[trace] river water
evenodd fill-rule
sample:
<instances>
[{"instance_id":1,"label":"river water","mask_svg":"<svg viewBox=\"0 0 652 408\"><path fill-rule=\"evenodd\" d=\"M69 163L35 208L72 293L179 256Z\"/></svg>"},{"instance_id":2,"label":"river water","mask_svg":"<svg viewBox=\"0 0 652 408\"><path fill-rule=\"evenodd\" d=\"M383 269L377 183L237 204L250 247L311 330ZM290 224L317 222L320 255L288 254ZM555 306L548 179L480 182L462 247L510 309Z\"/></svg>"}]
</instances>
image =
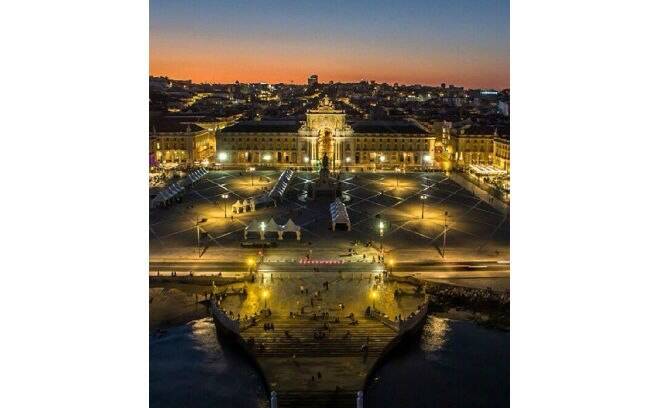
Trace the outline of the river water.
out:
<instances>
[{"instance_id":1,"label":"river water","mask_svg":"<svg viewBox=\"0 0 652 408\"><path fill-rule=\"evenodd\" d=\"M262 381L248 361L235 352L224 347L218 342L215 327L211 318L204 318L184 325L168 328L160 337L155 334L150 336L149 353L150 407L221 407L248 408L263 407L267 405Z\"/></svg>"},{"instance_id":2,"label":"river water","mask_svg":"<svg viewBox=\"0 0 652 408\"><path fill-rule=\"evenodd\" d=\"M496 408L509 406L509 333L483 328L472 322L446 319L429 316L420 337L404 343L376 373L373 383L367 391L367 402L369 406L393 408L404 407L418 408L445 407L449 408L458 407Z\"/></svg>"},{"instance_id":3,"label":"river water","mask_svg":"<svg viewBox=\"0 0 652 408\"><path fill-rule=\"evenodd\" d=\"M367 406L389 408L416 407L509 407L509 333L482 328L471 322L446 319L429 316L421 336L404 343L377 372L373 383L367 392ZM248 362L236 353L218 343L211 318L206 318L170 328L162 336L150 335L150 407L227 407L254 408L266 406L262 381Z\"/></svg>"}]
</instances>

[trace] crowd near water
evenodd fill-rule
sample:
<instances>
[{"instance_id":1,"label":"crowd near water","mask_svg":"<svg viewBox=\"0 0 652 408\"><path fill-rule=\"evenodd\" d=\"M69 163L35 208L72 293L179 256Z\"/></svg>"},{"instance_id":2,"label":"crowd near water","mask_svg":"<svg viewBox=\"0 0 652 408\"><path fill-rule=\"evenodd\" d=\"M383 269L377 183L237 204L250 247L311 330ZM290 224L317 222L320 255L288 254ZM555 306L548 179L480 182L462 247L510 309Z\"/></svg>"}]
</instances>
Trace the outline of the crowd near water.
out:
<instances>
[{"instance_id":1,"label":"crowd near water","mask_svg":"<svg viewBox=\"0 0 652 408\"><path fill-rule=\"evenodd\" d=\"M421 333L396 349L376 372L367 390L367 406L388 408L409 406L414 407L444 406L449 407L509 407L509 335L508 331L485 328L471 321L454 320L430 315ZM159 407L176 406L213 406L266 407L267 403L262 380L247 360L227 344L222 344L216 336L215 328L210 318L204 318L153 332L150 341L150 405ZM509 294L482 289L459 288L447 285L428 285L424 288L438 304L483 310L509 308ZM270 324L265 330L275 330Z\"/></svg>"}]
</instances>

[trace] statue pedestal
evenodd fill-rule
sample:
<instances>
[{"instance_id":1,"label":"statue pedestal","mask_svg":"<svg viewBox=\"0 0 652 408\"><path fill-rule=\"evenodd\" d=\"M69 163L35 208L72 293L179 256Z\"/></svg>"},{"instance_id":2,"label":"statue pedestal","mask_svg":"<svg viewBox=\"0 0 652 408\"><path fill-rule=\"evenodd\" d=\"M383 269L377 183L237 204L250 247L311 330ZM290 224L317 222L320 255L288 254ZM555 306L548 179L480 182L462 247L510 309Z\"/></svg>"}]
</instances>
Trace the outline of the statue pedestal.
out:
<instances>
[{"instance_id":1,"label":"statue pedestal","mask_svg":"<svg viewBox=\"0 0 652 408\"><path fill-rule=\"evenodd\" d=\"M322 167L319 174L319 179L314 183L312 191L312 200L319 196L328 196L332 198L335 198L337 194L337 187L336 183L330 176L330 172L328 166L328 158L325 154L322 160Z\"/></svg>"}]
</instances>

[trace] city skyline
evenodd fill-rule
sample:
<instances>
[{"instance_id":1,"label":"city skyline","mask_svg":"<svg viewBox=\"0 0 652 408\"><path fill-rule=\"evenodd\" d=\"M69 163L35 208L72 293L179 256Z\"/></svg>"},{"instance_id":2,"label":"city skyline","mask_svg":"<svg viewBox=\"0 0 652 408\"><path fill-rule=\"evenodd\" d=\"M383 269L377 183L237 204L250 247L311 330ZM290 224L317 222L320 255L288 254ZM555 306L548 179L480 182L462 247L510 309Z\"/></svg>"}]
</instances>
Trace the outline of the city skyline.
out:
<instances>
[{"instance_id":1,"label":"city skyline","mask_svg":"<svg viewBox=\"0 0 652 408\"><path fill-rule=\"evenodd\" d=\"M363 79L389 83L436 85L443 83L459 85L469 88L509 89L509 1L442 2L411 1L398 7L382 2L358 2L354 4L282 1L271 4L256 1L240 5L237 9L228 2L216 4L203 0L181 5L167 0L152 0L150 10L150 75L212 83L256 82L304 84L310 74L318 74L320 82L357 82Z\"/></svg>"}]
</instances>

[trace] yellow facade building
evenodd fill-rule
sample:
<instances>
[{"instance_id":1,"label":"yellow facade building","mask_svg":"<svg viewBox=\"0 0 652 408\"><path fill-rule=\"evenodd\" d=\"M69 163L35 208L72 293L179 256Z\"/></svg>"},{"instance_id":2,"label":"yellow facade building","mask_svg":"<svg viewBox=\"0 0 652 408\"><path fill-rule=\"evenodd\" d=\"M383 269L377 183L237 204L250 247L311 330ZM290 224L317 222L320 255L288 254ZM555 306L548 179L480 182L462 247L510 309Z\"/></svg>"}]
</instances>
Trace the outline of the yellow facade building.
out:
<instances>
[{"instance_id":1,"label":"yellow facade building","mask_svg":"<svg viewBox=\"0 0 652 408\"><path fill-rule=\"evenodd\" d=\"M349 125L344 111L335 109L331 101L326 97L320 103L318 107L307 112L305 122L289 121L257 121L241 122L218 131L218 162L228 165L262 165L296 167L317 165L324 154L328 156L334 168L363 168L367 169L382 168L432 168L435 164L433 159L435 147L436 135L431 133L423 126L415 121L359 121Z\"/></svg>"},{"instance_id":2,"label":"yellow facade building","mask_svg":"<svg viewBox=\"0 0 652 408\"><path fill-rule=\"evenodd\" d=\"M194 164L206 160L213 161L216 154L216 145L215 132L204 128L195 124L186 124L167 122L161 122L150 129L150 154L153 160L158 163L167 163Z\"/></svg>"},{"instance_id":3,"label":"yellow facade building","mask_svg":"<svg viewBox=\"0 0 652 408\"><path fill-rule=\"evenodd\" d=\"M306 111L306 121L279 120L242 121L217 131L217 162L227 166L243 166L304 167L317 166L325 153L329 157L332 169L394 169L417 170L434 169L443 170L462 169L472 164L495 165L509 171L509 135L498 135L495 128L470 125L454 128L450 122L441 122L425 125L413 120L384 121L364 120L347 123L345 111L334 108L332 103L326 96L317 108Z\"/></svg>"},{"instance_id":4,"label":"yellow facade building","mask_svg":"<svg viewBox=\"0 0 652 408\"><path fill-rule=\"evenodd\" d=\"M510 171L510 141L508 135L501 135L494 138L494 159L493 164L497 167L508 172Z\"/></svg>"}]
</instances>

